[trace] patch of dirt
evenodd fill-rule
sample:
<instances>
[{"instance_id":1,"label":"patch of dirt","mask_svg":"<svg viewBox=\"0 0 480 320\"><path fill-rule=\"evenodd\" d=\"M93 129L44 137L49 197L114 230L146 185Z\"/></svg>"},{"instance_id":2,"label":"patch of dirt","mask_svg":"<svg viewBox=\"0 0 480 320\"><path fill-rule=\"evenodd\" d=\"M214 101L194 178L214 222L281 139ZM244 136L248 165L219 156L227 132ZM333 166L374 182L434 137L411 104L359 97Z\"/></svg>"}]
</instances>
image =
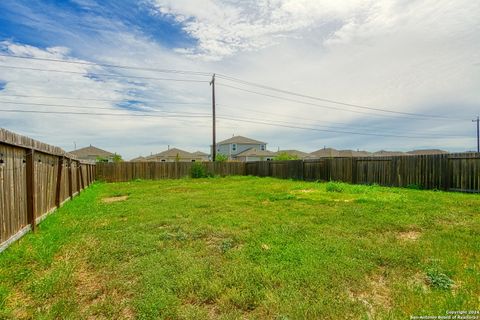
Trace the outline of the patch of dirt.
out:
<instances>
[{"instance_id":1,"label":"patch of dirt","mask_svg":"<svg viewBox=\"0 0 480 320\"><path fill-rule=\"evenodd\" d=\"M270 246L266 244L262 244L261 246L262 250L266 250L264 251L270 250Z\"/></svg>"},{"instance_id":2,"label":"patch of dirt","mask_svg":"<svg viewBox=\"0 0 480 320\"><path fill-rule=\"evenodd\" d=\"M409 231L401 232L397 234L397 239L404 241L416 241L421 236L421 232L415 230L411 230Z\"/></svg>"},{"instance_id":3,"label":"patch of dirt","mask_svg":"<svg viewBox=\"0 0 480 320\"><path fill-rule=\"evenodd\" d=\"M333 199L334 202L346 202L344 203L352 202L355 200L353 199Z\"/></svg>"},{"instance_id":4,"label":"patch of dirt","mask_svg":"<svg viewBox=\"0 0 480 320\"><path fill-rule=\"evenodd\" d=\"M418 272L417 273L410 278L409 278L408 282L411 287L419 287L423 290L422 291L426 292L430 289L429 288L427 281L427 278L425 274L426 273Z\"/></svg>"},{"instance_id":5,"label":"patch of dirt","mask_svg":"<svg viewBox=\"0 0 480 320\"><path fill-rule=\"evenodd\" d=\"M389 309L392 307L391 294L389 287L387 286L387 282L385 277L382 272L371 276L367 278L367 287L360 291L353 291L349 290L348 293L349 298L353 301L359 302L366 306L369 319L375 318L379 309Z\"/></svg>"},{"instance_id":6,"label":"patch of dirt","mask_svg":"<svg viewBox=\"0 0 480 320\"><path fill-rule=\"evenodd\" d=\"M134 319L135 317L133 310L128 305L127 299L116 289L108 288L106 281L102 276L94 271L88 269L86 264L81 263L75 270L75 289L80 308L82 308L81 313L85 315L87 319L97 319L99 315L95 314L95 307L113 301L114 301L123 307L117 311L121 319Z\"/></svg>"},{"instance_id":7,"label":"patch of dirt","mask_svg":"<svg viewBox=\"0 0 480 320\"><path fill-rule=\"evenodd\" d=\"M129 198L128 197L127 195L123 196L119 196L104 198L102 200L103 203L111 203L116 202L125 201Z\"/></svg>"},{"instance_id":8,"label":"patch of dirt","mask_svg":"<svg viewBox=\"0 0 480 320\"><path fill-rule=\"evenodd\" d=\"M303 193L311 193L315 191L316 190L310 189L301 189L303 190L298 190L298 192Z\"/></svg>"},{"instance_id":9,"label":"patch of dirt","mask_svg":"<svg viewBox=\"0 0 480 320\"><path fill-rule=\"evenodd\" d=\"M12 312L14 319L28 319L32 316L27 311L29 307L34 305L33 301L30 296L29 296L20 289L14 289L6 302L6 306L13 309Z\"/></svg>"}]
</instances>

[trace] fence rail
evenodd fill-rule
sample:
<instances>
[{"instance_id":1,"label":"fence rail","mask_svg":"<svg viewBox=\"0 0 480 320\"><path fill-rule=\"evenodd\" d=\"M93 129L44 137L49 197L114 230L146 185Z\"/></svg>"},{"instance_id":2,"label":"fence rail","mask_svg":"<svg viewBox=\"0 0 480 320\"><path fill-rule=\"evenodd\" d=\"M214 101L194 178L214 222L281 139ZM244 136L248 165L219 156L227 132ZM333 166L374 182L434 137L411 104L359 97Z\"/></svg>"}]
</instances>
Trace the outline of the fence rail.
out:
<instances>
[{"instance_id":1,"label":"fence rail","mask_svg":"<svg viewBox=\"0 0 480 320\"><path fill-rule=\"evenodd\" d=\"M250 175L264 177L268 176L286 179L292 179L312 181L320 180L325 181L339 181L357 184L371 184L375 183L380 185L405 187L411 185L417 185L426 189L436 189L467 192L480 192L480 153L461 153L457 154L425 155L416 155L385 157L346 157L324 158L313 160L274 161L265 161L241 163L242 162L231 163L227 162L219 163L206 162L202 163L210 172L224 176L229 175ZM128 181L134 179L152 179L181 178L189 175L192 163L182 162L171 163L149 162L117 163L97 164L97 179L113 182Z\"/></svg>"},{"instance_id":2,"label":"fence rail","mask_svg":"<svg viewBox=\"0 0 480 320\"><path fill-rule=\"evenodd\" d=\"M47 215L62 205L66 201L74 197L95 180L95 165L79 161L76 157L58 148L0 128L0 252L17 239L40 223Z\"/></svg>"}]
</instances>

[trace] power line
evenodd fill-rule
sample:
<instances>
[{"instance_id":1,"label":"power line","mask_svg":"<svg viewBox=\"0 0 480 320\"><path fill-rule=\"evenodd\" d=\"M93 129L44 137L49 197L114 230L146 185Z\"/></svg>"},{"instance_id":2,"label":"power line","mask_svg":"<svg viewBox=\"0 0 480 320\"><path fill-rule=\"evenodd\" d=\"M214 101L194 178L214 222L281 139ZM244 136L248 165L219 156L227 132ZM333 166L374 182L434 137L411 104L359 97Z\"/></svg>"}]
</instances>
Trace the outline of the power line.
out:
<instances>
[{"instance_id":1,"label":"power line","mask_svg":"<svg viewBox=\"0 0 480 320\"><path fill-rule=\"evenodd\" d=\"M226 120L265 125L289 128L306 130L324 132L348 134L353 135L372 136L415 139L444 139L444 137L425 137L401 135L366 133L351 131L332 130L307 127L293 125L279 124L261 121L249 120L242 119L223 116L219 116L218 118ZM25 113L52 114L75 115L113 116L147 117L164 118L209 118L211 115L167 115L137 114L102 113L82 112L77 112L49 111L27 110L0 109L0 112Z\"/></svg>"},{"instance_id":2,"label":"power line","mask_svg":"<svg viewBox=\"0 0 480 320\"><path fill-rule=\"evenodd\" d=\"M115 113L101 113L83 112L61 111L49 111L29 110L7 109L0 109L0 112L21 113L28 113L51 114L60 114L83 115L107 116L120 116L143 117L167 118L207 118L211 116L207 115L164 115L142 114Z\"/></svg>"},{"instance_id":3,"label":"power line","mask_svg":"<svg viewBox=\"0 0 480 320\"><path fill-rule=\"evenodd\" d=\"M60 108L69 108L80 109L97 110L95 109L104 110L124 111L137 112L156 112L177 115L199 116L208 117L211 115L206 113L184 112L161 110L150 107L153 110L118 110L117 108L94 106L80 106L60 104L34 103L27 103L12 101L4 101L0 100L0 103L19 105L27 105ZM287 125L297 128L305 128L303 127L298 127L304 125L280 120L273 120L269 122L272 125L278 124L281 126ZM462 138L467 136L458 136L454 135L448 136L440 136L436 135L433 137L426 136L423 132L422 135L417 138ZM230 115L226 115L231 119L239 119L247 121L255 121L255 119L245 117L241 117ZM411 136L398 135L386 133L377 135L384 136L411 137ZM108 115L130 115L128 114L108 114L92 113L90 114ZM131 114L135 116L148 116L148 114ZM317 124L316 128L322 127L330 129L332 127L324 126L318 126ZM88 114L90 113L74 113L77 114ZM49 113L54 113L54 111L50 111ZM19 110L19 112L23 112L23 110Z\"/></svg>"},{"instance_id":4,"label":"power line","mask_svg":"<svg viewBox=\"0 0 480 320\"><path fill-rule=\"evenodd\" d=\"M4 94L0 93L0 97L16 97L27 98L50 99L68 100L83 101L95 101L112 102L116 102L125 101L125 98L113 99L88 98L62 97L64 96L46 96L28 95L8 94ZM189 105L204 105L206 106L208 102L201 103L199 102L191 102L169 101L158 101L154 100L158 103L168 104ZM147 100L153 101L153 99L148 99L142 98L142 101ZM133 99L135 97L130 97Z\"/></svg>"},{"instance_id":5,"label":"power line","mask_svg":"<svg viewBox=\"0 0 480 320\"><path fill-rule=\"evenodd\" d=\"M218 77L223 79L229 81L240 83L246 85L253 86L261 88L268 90L273 91L304 98L320 101L357 108L381 112L397 114L412 116L429 118L433 118L450 119L449 117L429 114L425 114L404 112L391 110L380 108L372 107L356 104L349 103L336 100L329 99L298 93L291 91L276 88L243 80L236 78L224 75L218 75Z\"/></svg>"},{"instance_id":6,"label":"power line","mask_svg":"<svg viewBox=\"0 0 480 320\"><path fill-rule=\"evenodd\" d=\"M319 120L310 118L306 118L289 115L280 115L270 112L264 112L243 107L236 107L228 106L224 104L217 104L217 106L221 106L222 108L226 108L231 110L240 111L247 110L247 111L259 114L263 114L271 116L282 116L290 118L295 119L303 120L316 123L330 123L332 127L338 127L342 128L343 126L347 126L355 128L358 128L366 130L370 130L373 128L364 126L357 125L353 125L350 123L342 122L338 122ZM433 133L415 132L409 131L410 133L425 134L437 134ZM386 129L391 131L390 128L380 127L377 126L376 128L381 129ZM455 136L460 136L459 134Z\"/></svg>"},{"instance_id":7,"label":"power line","mask_svg":"<svg viewBox=\"0 0 480 320\"><path fill-rule=\"evenodd\" d=\"M120 111L143 112L157 112L166 113L181 114L200 115L204 115L208 116L210 114L203 113L183 112L169 111L156 109L160 107L161 106L157 106L157 108L148 107L153 110L137 110L129 109L125 110L120 110L117 108L108 107L92 106L86 107L88 106L79 106L59 104L35 103L28 103L12 101L4 101L0 100L0 103L19 105L30 105L34 106L55 107L68 108L91 109L111 110Z\"/></svg>"},{"instance_id":8,"label":"power line","mask_svg":"<svg viewBox=\"0 0 480 320\"><path fill-rule=\"evenodd\" d=\"M307 105L319 108L337 110L345 112L350 112L360 114L365 114L370 116L374 116L386 118L403 119L424 120L447 121L447 119L442 119L438 118L430 119L419 117L421 118L405 117L397 117L389 115L373 113L347 109L331 106L322 105L314 103L299 100L278 96L251 90L241 88L221 83L217 83L218 85L242 91L264 96L269 97L280 100L288 101ZM455 119L458 120L466 120L464 119Z\"/></svg>"},{"instance_id":9,"label":"power line","mask_svg":"<svg viewBox=\"0 0 480 320\"><path fill-rule=\"evenodd\" d=\"M98 73L86 72L88 73L82 72L68 71L64 70L44 69L26 67L10 66L0 65L0 68L17 69L22 70L37 71L48 72L61 73L72 74L76 74L84 76L98 76L113 77L133 79L151 80L166 81L190 82L203 83L207 83L210 81L204 80L187 79L165 78L152 77L136 76L129 76L114 74Z\"/></svg>"},{"instance_id":10,"label":"power line","mask_svg":"<svg viewBox=\"0 0 480 320\"><path fill-rule=\"evenodd\" d=\"M403 138L416 139L444 139L444 137L434 136L436 137L423 137L415 136L397 135L381 134L369 133L365 133L350 131L331 130L306 127L290 125L273 124L268 122L259 121L251 120L246 120L221 116L218 116L217 118L234 121L249 123L261 124L265 125L282 127L289 128L307 130L324 132L337 133L347 134L354 135L373 136L386 137Z\"/></svg>"},{"instance_id":11,"label":"power line","mask_svg":"<svg viewBox=\"0 0 480 320\"><path fill-rule=\"evenodd\" d=\"M49 58L30 57L8 54L0 54L0 56L5 57L11 58L32 60L53 62L57 62L61 63L82 65L95 66L99 66L109 68L114 68L135 70L148 71L164 73L170 73L185 74L207 76L211 76L211 73L195 71L180 70L170 69L162 69L139 67L123 65L108 64L78 61L65 60Z\"/></svg>"}]
</instances>

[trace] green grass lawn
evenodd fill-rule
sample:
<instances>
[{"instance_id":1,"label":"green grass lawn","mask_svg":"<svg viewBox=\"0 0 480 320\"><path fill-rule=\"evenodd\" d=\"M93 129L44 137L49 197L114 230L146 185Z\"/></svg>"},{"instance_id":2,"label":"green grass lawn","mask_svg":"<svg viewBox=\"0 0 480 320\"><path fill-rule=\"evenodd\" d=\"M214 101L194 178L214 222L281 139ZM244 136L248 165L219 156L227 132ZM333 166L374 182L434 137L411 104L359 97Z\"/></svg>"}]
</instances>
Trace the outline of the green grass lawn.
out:
<instances>
[{"instance_id":1,"label":"green grass lawn","mask_svg":"<svg viewBox=\"0 0 480 320\"><path fill-rule=\"evenodd\" d=\"M29 234L0 254L0 318L71 319L111 319L126 318L153 319L346 319L405 319L413 315L444 315L449 310L480 310L480 196L440 192L329 183L316 183L249 177L147 181L110 184L96 183L43 222L35 234ZM109 197L129 196L122 201L106 202Z\"/></svg>"}]
</instances>

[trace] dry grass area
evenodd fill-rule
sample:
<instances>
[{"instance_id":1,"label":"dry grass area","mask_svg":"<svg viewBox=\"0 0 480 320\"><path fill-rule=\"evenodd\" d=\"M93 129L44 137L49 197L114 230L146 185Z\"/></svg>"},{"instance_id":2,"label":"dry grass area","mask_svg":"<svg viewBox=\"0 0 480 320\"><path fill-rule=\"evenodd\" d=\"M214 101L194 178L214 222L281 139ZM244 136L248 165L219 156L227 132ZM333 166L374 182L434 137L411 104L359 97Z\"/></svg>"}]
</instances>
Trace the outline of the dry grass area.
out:
<instances>
[{"instance_id":1,"label":"dry grass area","mask_svg":"<svg viewBox=\"0 0 480 320\"><path fill-rule=\"evenodd\" d=\"M414 315L442 315L448 310L479 310L480 282L480 196L473 195L328 183L312 183L248 177L230 177L223 179L144 181L113 184L95 184L42 223L36 233L27 235L0 255L0 318L15 319L404 319Z\"/></svg>"}]
</instances>

